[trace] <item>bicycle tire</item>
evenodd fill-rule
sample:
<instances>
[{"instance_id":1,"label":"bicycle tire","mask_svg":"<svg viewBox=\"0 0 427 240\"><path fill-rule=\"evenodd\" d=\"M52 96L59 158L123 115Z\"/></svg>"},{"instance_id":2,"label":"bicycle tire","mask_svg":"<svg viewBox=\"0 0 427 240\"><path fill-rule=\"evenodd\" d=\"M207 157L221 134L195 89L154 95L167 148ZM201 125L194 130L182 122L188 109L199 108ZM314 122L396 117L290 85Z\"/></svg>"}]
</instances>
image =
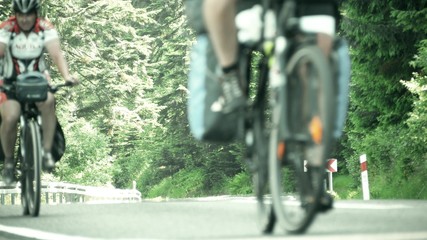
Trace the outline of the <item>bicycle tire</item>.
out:
<instances>
[{"instance_id":1,"label":"bicycle tire","mask_svg":"<svg viewBox=\"0 0 427 240\"><path fill-rule=\"evenodd\" d=\"M252 175L253 190L257 201L257 225L259 230L264 234L271 234L274 228L276 220L269 194L268 179L268 130L266 126L266 100L268 76L268 59L263 56L260 58L254 58L254 53L252 49L244 49L239 53L241 54L239 63L241 69L246 70L241 72L242 79L247 79L245 91L248 96L251 94L250 89L252 85L255 94L252 102L245 113L246 157L249 158L249 168ZM253 74L252 67L258 68L257 74Z\"/></svg>"},{"instance_id":2,"label":"bicycle tire","mask_svg":"<svg viewBox=\"0 0 427 240\"><path fill-rule=\"evenodd\" d=\"M255 142L254 143L256 151L254 155L253 154L254 159L253 160L256 164L256 170L253 174L253 182L255 190L255 194L257 199L258 225L263 234L269 234L273 232L276 221L276 217L273 208L269 195L268 176L268 134L265 125L264 113L264 109L262 108L254 111L254 122L253 126L254 136Z\"/></svg>"},{"instance_id":3,"label":"bicycle tire","mask_svg":"<svg viewBox=\"0 0 427 240\"><path fill-rule=\"evenodd\" d=\"M26 216L30 214L29 209L29 208L26 196L26 178L24 173L20 178L21 188L21 203L23 211L23 215Z\"/></svg>"},{"instance_id":4,"label":"bicycle tire","mask_svg":"<svg viewBox=\"0 0 427 240\"><path fill-rule=\"evenodd\" d=\"M21 129L19 138L17 156L17 166L19 170L19 179L21 191L20 196L22 209L23 211L23 215L25 216L29 215L29 211L28 204L26 198L26 182L24 162L23 158L25 149L24 151L22 144L24 142L23 139L23 133L22 129Z\"/></svg>"},{"instance_id":5,"label":"bicycle tire","mask_svg":"<svg viewBox=\"0 0 427 240\"><path fill-rule=\"evenodd\" d=\"M41 173L42 149L40 129L39 125L34 121L28 121L25 127L24 139L24 164L25 188L25 200L28 207L28 211L30 215L36 217L39 215L41 200Z\"/></svg>"},{"instance_id":6,"label":"bicycle tire","mask_svg":"<svg viewBox=\"0 0 427 240\"><path fill-rule=\"evenodd\" d=\"M330 146L333 122L331 109L333 105L332 84L332 78L329 64L323 52L316 46L307 46L298 50L290 57L285 69L287 80L285 87L280 90L276 103L273 107L272 118L272 128L270 136L270 145L269 164L270 188L272 196L275 214L281 227L287 232L297 234L305 232L315 218L323 189L326 159ZM304 72L309 80L304 83L299 77L302 67L306 68ZM310 169L306 174L304 170L304 160L307 160ZM311 127L314 131L308 131ZM313 155L312 149L316 150Z\"/></svg>"}]
</instances>

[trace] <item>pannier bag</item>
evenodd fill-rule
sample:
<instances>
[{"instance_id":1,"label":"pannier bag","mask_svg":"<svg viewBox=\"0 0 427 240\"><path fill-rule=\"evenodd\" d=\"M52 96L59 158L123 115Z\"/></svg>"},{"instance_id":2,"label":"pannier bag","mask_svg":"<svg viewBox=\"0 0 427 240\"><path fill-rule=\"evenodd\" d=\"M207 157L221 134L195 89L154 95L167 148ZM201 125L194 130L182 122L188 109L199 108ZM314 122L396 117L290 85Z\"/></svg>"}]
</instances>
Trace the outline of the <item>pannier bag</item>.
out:
<instances>
[{"instance_id":1,"label":"pannier bag","mask_svg":"<svg viewBox=\"0 0 427 240\"><path fill-rule=\"evenodd\" d=\"M221 95L221 87L215 71L220 69L214 53L212 45L207 35L202 34L197 36L196 42L193 46L191 52L191 59L188 86L190 93L188 101L188 114L190 129L194 137L199 140L217 142L227 142L235 139L239 132L239 114L235 112L233 113L224 114L220 111L216 111L215 107L215 103Z\"/></svg>"},{"instance_id":2,"label":"pannier bag","mask_svg":"<svg viewBox=\"0 0 427 240\"><path fill-rule=\"evenodd\" d=\"M46 78L43 73L36 71L25 73L18 75L16 82L16 96L18 101L25 102L38 102L47 100L48 87L48 83Z\"/></svg>"},{"instance_id":3,"label":"pannier bag","mask_svg":"<svg viewBox=\"0 0 427 240\"><path fill-rule=\"evenodd\" d=\"M56 162L60 160L64 154L65 152L66 147L66 143L64 133L62 128L59 122L57 121L56 127L54 135L53 143L51 151L52 156Z\"/></svg>"}]
</instances>

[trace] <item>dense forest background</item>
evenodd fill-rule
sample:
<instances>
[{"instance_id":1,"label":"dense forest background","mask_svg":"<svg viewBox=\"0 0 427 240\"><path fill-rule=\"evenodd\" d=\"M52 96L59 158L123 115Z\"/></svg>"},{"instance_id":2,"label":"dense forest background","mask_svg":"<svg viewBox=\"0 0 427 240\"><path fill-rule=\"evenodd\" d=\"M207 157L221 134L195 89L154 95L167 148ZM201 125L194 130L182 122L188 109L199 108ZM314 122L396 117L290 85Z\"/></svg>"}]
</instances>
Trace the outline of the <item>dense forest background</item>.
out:
<instances>
[{"instance_id":1,"label":"dense forest background","mask_svg":"<svg viewBox=\"0 0 427 240\"><path fill-rule=\"evenodd\" d=\"M96 0L43 0L41 14L55 25L61 36L63 50L69 62L71 70L81 80L81 85L58 95L58 116L67 136L67 151L54 174L45 176L46 180L63 181L88 185L130 188L134 180L144 197L184 197L219 194L252 194L251 179L245 164L243 145L238 142L231 144L210 144L198 142L190 135L186 113L186 104L188 93L186 89L190 47L196 37L186 22L183 0ZM369 174L372 198L398 198L427 199L427 94L427 0L373 0L369 1L347 0L341 5L342 19L340 35L347 38L351 46L352 72L349 115L344 134L333 156L339 160L339 171L334 178L334 189L339 198L359 198L361 194L359 156L365 152L368 157ZM0 17L5 20L10 14L10 0L0 0ZM51 67L55 82L62 81L55 67Z\"/></svg>"}]
</instances>

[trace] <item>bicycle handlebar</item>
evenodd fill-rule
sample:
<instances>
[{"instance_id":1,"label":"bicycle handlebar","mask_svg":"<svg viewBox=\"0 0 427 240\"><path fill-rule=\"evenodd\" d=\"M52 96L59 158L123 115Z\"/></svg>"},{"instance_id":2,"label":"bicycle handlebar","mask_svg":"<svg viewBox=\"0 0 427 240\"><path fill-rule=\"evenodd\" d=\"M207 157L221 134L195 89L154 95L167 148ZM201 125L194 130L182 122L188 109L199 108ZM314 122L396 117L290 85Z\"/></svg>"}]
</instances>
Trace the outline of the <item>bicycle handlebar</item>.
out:
<instances>
[{"instance_id":1,"label":"bicycle handlebar","mask_svg":"<svg viewBox=\"0 0 427 240\"><path fill-rule=\"evenodd\" d=\"M73 83L69 81L66 82L62 84L54 85L49 85L49 87L48 88L50 92L55 93L61 88L66 87L72 87L73 85Z\"/></svg>"},{"instance_id":2,"label":"bicycle handlebar","mask_svg":"<svg viewBox=\"0 0 427 240\"><path fill-rule=\"evenodd\" d=\"M48 85L48 91L53 92L51 93L56 93L60 88L67 87L72 87L73 85L73 83L68 81L66 82L61 84L55 85ZM0 91L4 91L4 90L8 91L12 90L15 84L16 83L11 83L13 84L4 84L0 86Z\"/></svg>"}]
</instances>

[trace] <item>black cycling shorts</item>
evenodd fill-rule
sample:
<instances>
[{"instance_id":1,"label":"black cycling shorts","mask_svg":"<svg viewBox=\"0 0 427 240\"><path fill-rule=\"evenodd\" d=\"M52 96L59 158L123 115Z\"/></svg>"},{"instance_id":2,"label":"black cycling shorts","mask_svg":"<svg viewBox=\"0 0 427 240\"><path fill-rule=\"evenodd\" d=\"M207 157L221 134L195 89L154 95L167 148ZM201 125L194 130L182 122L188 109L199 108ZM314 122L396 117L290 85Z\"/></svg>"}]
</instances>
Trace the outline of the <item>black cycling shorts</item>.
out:
<instances>
[{"instance_id":1,"label":"black cycling shorts","mask_svg":"<svg viewBox=\"0 0 427 240\"><path fill-rule=\"evenodd\" d=\"M328 15L333 16L337 19L339 17L338 6L336 2L334 1L302 1L297 3L297 12L298 16L317 15Z\"/></svg>"},{"instance_id":2,"label":"black cycling shorts","mask_svg":"<svg viewBox=\"0 0 427 240\"><path fill-rule=\"evenodd\" d=\"M336 26L338 26L340 16L338 9L338 4L337 0L297 0L297 12L298 16L317 15L328 15L333 16L336 20ZM205 32L202 9L203 0L185 0L186 8L186 12L188 20L189 25L199 34ZM251 7L255 4L259 4L261 2L258 0L237 0L238 7L238 11L244 10ZM277 0L280 1L286 1L284 0Z\"/></svg>"}]
</instances>

